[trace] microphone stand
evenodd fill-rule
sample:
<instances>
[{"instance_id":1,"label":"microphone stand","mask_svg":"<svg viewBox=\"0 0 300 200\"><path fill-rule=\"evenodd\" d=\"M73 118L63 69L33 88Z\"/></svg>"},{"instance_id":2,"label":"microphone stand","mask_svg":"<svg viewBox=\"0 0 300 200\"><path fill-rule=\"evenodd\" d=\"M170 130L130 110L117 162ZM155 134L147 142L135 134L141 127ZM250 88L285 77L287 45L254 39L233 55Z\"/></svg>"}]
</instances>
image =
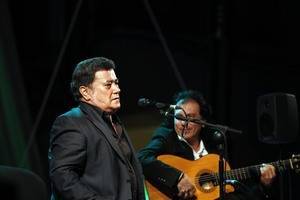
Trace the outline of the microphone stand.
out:
<instances>
[{"instance_id":1,"label":"microphone stand","mask_svg":"<svg viewBox=\"0 0 300 200\"><path fill-rule=\"evenodd\" d=\"M224 173L225 160L224 159L225 153L227 153L227 147L226 132L228 131L240 134L243 132L240 130L234 129L227 126L216 124L210 123L200 119L190 119L186 117L178 116L171 114L167 111L168 112L164 112L160 111L166 116L171 116L176 118L176 119L185 121L189 122L193 122L198 124L216 128L218 131L215 132L215 137L219 140L219 144L218 146L220 154L219 159L219 177L220 195L219 200L224 200L225 189L224 184L226 180L223 178L225 178Z\"/></svg>"},{"instance_id":2,"label":"microphone stand","mask_svg":"<svg viewBox=\"0 0 300 200\"><path fill-rule=\"evenodd\" d=\"M226 136L225 134L228 129L227 127L222 128L224 129L220 129L218 128L220 132L215 132L215 137L219 138L218 139L219 145L218 143L219 157L219 185L220 189L219 192L220 196L220 200L224 200L225 192L224 182L226 181L224 177L224 170L225 172L224 165L226 164L224 158L226 153L225 153L227 149L227 143Z\"/></svg>"},{"instance_id":3,"label":"microphone stand","mask_svg":"<svg viewBox=\"0 0 300 200\"><path fill-rule=\"evenodd\" d=\"M219 130L214 133L215 134L215 138L218 140L219 144L218 143L219 157L219 185L220 189L219 193L220 195L219 199L222 200L224 200L225 190L224 183L226 182L224 174L225 169L224 168L224 167L226 163L224 158L227 153L227 143L226 132L228 131L240 134L243 132L240 130L234 129L227 126L216 124L210 123L200 119L192 119L189 121L193 122L207 126L215 128Z\"/></svg>"}]
</instances>

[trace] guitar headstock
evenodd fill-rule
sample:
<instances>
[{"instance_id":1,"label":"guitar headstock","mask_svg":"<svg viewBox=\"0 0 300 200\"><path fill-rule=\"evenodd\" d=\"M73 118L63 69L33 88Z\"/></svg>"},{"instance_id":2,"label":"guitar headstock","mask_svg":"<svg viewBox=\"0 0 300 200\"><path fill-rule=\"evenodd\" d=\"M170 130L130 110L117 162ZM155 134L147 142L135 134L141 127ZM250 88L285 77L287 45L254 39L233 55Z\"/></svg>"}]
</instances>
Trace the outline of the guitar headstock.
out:
<instances>
[{"instance_id":1,"label":"guitar headstock","mask_svg":"<svg viewBox=\"0 0 300 200\"><path fill-rule=\"evenodd\" d=\"M291 169L294 169L296 173L299 173L300 171L300 156L299 154L297 155L292 155L292 158L290 159L291 165Z\"/></svg>"}]
</instances>

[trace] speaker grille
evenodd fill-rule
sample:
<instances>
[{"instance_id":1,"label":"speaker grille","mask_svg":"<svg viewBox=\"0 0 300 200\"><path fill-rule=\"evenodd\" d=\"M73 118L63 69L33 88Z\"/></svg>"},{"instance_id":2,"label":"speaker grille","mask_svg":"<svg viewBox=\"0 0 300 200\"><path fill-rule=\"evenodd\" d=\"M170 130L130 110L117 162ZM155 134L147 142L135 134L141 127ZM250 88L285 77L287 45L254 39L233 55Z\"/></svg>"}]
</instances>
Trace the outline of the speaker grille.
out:
<instances>
[{"instance_id":1,"label":"speaker grille","mask_svg":"<svg viewBox=\"0 0 300 200\"><path fill-rule=\"evenodd\" d=\"M257 121L258 139L263 142L268 143L287 143L295 141L298 136L298 113L296 97L292 94L278 93L273 93L265 95L259 97L257 103Z\"/></svg>"}]
</instances>

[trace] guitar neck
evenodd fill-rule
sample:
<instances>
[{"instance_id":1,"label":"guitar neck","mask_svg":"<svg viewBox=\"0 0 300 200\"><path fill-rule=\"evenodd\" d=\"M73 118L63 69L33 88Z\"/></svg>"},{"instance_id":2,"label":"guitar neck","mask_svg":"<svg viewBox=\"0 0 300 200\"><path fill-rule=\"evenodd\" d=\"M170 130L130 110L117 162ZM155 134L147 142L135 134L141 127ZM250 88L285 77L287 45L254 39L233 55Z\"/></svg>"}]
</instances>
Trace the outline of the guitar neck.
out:
<instances>
[{"instance_id":1,"label":"guitar neck","mask_svg":"<svg viewBox=\"0 0 300 200\"><path fill-rule=\"evenodd\" d=\"M260 173L260 169L261 165L252 165L254 166L250 166L242 168L231 170L225 171L224 174L224 178L228 180L245 180L250 178L254 176L258 176ZM292 167L292 163L291 159L286 159L288 160L284 160L268 163L274 166L277 170L282 171L293 168Z\"/></svg>"}]
</instances>

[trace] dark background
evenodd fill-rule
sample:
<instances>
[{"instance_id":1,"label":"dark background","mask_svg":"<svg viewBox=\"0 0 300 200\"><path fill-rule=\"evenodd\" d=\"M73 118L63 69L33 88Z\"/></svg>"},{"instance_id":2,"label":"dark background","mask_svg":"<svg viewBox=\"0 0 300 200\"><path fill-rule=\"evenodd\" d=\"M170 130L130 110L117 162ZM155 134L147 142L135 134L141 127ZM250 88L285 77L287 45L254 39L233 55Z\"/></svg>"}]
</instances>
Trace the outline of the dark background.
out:
<instances>
[{"instance_id":1,"label":"dark background","mask_svg":"<svg viewBox=\"0 0 300 200\"><path fill-rule=\"evenodd\" d=\"M228 133L229 147L229 160L232 168L247 166L289 158L293 154L299 153L299 137L287 144L269 144L258 140L256 103L259 96L277 92L293 94L299 100L300 88L299 80L300 70L298 55L299 37L300 32L297 27L300 15L296 1L270 0L260 1L256 0L238 1L185 1L171 0L157 1L135 0L129 1L103 0L70 1L53 0L43 1L1 0L0 21L1 108L1 143L0 164L30 168L48 182L47 160L48 134L52 123L56 116L76 105L69 91L69 83L74 66L81 60L96 56L108 57L115 61L122 92L122 107L120 114L138 151L150 138L154 128L159 125L162 116L155 110L139 108L136 101L142 96L168 103L174 93L185 88L196 89L202 92L212 106L214 121L243 131L242 135ZM279 194L277 199L299 199L296 189L299 185L300 175L288 171L274 187Z\"/></svg>"}]
</instances>

